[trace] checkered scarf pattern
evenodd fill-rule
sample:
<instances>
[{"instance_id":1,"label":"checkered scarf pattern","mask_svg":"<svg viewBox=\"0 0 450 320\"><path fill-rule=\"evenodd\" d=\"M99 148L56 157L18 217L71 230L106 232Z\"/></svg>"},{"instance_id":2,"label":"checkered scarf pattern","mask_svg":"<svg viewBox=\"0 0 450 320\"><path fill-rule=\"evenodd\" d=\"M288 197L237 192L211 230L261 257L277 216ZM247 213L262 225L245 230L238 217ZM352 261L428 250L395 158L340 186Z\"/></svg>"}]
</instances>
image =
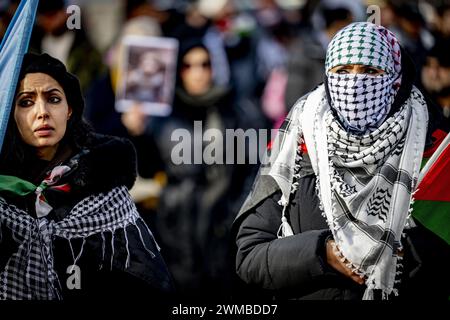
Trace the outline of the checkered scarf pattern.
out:
<instances>
[{"instance_id":1,"label":"checkered scarf pattern","mask_svg":"<svg viewBox=\"0 0 450 320\"><path fill-rule=\"evenodd\" d=\"M347 131L362 135L375 130L386 119L394 100L396 94L401 84L401 51L398 41L390 31L381 26L365 22L359 22L350 25L340 31L332 40L327 50L326 67L327 83L331 100L331 107L337 112L340 121ZM383 70L386 74L377 76L363 74L339 74L329 72L333 67L350 64L370 66Z\"/></svg>"},{"instance_id":2,"label":"checkered scarf pattern","mask_svg":"<svg viewBox=\"0 0 450 320\"><path fill-rule=\"evenodd\" d=\"M388 119L376 130L363 136L351 134L334 118L326 97L324 84L307 96L300 99L287 116L263 162L250 194L240 211L237 219L249 212L277 190L281 190L282 196L279 203L282 207L282 218L278 237L285 237L293 234L285 215L299 178L312 173L316 175L316 186L322 212L327 221L332 232L342 259L348 260L348 266L357 273L365 277L367 288L363 299L373 299L373 289L381 289L384 297L397 293L395 286L401 258L397 253L401 248L401 235L408 222L413 193L416 187L426 136L428 117L426 104L422 95L418 89L414 88L409 98L398 112ZM299 153L302 149L298 144L305 142L311 168Z\"/></svg>"},{"instance_id":3,"label":"checkered scarf pattern","mask_svg":"<svg viewBox=\"0 0 450 320\"><path fill-rule=\"evenodd\" d=\"M328 47L326 56L325 67L327 71L338 65L358 64L376 67L392 75L401 73L401 51L398 41L393 33L382 26L366 22L357 22L349 25L338 32L333 38Z\"/></svg>"},{"instance_id":4,"label":"checkered scarf pattern","mask_svg":"<svg viewBox=\"0 0 450 320\"><path fill-rule=\"evenodd\" d=\"M385 298L392 293L397 294L395 284L401 258L397 255L401 248L401 235L406 225L412 202L412 194L416 188L425 141L428 118L426 103L418 90L414 88L409 99L396 114L389 118L376 130L363 136L349 134L335 119L322 92L318 92L312 95L303 115L304 119L314 119L311 124L302 120L302 127L311 160L317 179L316 185L323 212L331 229L341 256L348 261L347 266L356 273L365 276L367 288L364 298L368 299L373 298L373 289L381 289Z\"/></svg>"},{"instance_id":5,"label":"checkered scarf pattern","mask_svg":"<svg viewBox=\"0 0 450 320\"><path fill-rule=\"evenodd\" d=\"M52 240L56 237L67 239L83 239L83 245L86 238L92 235L108 232L114 233L120 229L125 230L126 226L135 225L141 236L141 240L146 248L141 232L147 232L151 233L149 229L141 231L137 224L140 217L126 187L122 186L113 189L107 193L102 193L88 197L79 202L63 220L56 222L41 217L36 219L14 206L10 205L0 198L0 240L2 227L11 231L13 240L18 244L18 250L9 258L4 269L0 271L0 300L45 300L62 299L60 284L53 263ZM81 255L82 250L77 257L74 256L74 266ZM147 249L148 253L154 258L154 253ZM128 240L126 244L129 253Z\"/></svg>"}]
</instances>

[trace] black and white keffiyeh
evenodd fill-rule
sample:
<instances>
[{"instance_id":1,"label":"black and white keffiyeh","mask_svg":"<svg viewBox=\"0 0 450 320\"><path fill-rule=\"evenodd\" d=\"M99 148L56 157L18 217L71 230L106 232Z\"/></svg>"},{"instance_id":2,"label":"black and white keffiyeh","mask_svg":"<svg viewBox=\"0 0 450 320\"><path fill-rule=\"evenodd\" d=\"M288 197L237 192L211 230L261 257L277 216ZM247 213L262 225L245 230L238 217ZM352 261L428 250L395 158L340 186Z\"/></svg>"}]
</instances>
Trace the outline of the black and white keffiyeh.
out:
<instances>
[{"instance_id":1,"label":"black and white keffiyeh","mask_svg":"<svg viewBox=\"0 0 450 320\"><path fill-rule=\"evenodd\" d=\"M328 74L327 81L332 106L346 130L358 134L364 134L372 131L379 127L386 118L394 101L396 90L393 86L394 79L389 75L375 76L364 74Z\"/></svg>"},{"instance_id":2,"label":"black and white keffiyeh","mask_svg":"<svg viewBox=\"0 0 450 320\"><path fill-rule=\"evenodd\" d=\"M14 206L10 205L0 198L0 226L10 230L13 238L18 244L18 250L8 260L4 269L0 271L0 300L12 299L17 300L43 300L62 299L59 280L53 264L52 240L56 237L67 239L69 243L73 239L83 239L83 247L87 237L108 232L112 234L121 229L125 230L129 226L135 226L139 234L144 247L153 258L155 254L146 247L142 234L147 233L152 236L150 229L141 230L137 222L141 219L126 187L122 186L113 189L107 193L102 193L88 197L79 202L64 219L58 222L52 221L45 218L35 218ZM83 248L77 257L73 256L75 266L82 253ZM124 232L126 240L127 251L129 254L127 232ZM129 261L128 256L125 267L128 267Z\"/></svg>"},{"instance_id":3,"label":"black and white keffiyeh","mask_svg":"<svg viewBox=\"0 0 450 320\"><path fill-rule=\"evenodd\" d=\"M375 130L386 118L394 101L395 96L401 84L401 51L399 43L393 34L383 27L368 23L353 23L342 30L335 36L328 47L326 59L326 67L327 83L331 101L331 106L336 112L345 129L356 134L363 134ZM385 71L383 75L374 76L369 74L339 74L330 72L332 68L343 65L361 65L373 67Z\"/></svg>"},{"instance_id":4,"label":"black and white keffiyeh","mask_svg":"<svg viewBox=\"0 0 450 320\"><path fill-rule=\"evenodd\" d=\"M305 143L312 167L317 179L316 186L321 205L322 212L327 221L341 255L349 261L348 266L355 272L365 277L367 289L363 299L372 299L374 289L381 289L384 297L397 292L395 286L397 267L401 259L398 253L402 249L401 235L408 223L413 194L416 188L425 141L428 121L427 107L421 93L415 88L402 108L394 115L386 120L380 128L364 136L353 135L344 130L333 116L326 98L324 86L322 84L306 98L298 102L291 111L282 130L278 134L268 157L261 168L253 189L240 211L239 215L245 214L277 189L282 190L282 196L279 202L283 211L279 234L279 238L294 235L285 216L291 194L296 190L296 181L304 170L299 168L302 158L299 154L299 142Z\"/></svg>"},{"instance_id":5,"label":"black and white keffiyeh","mask_svg":"<svg viewBox=\"0 0 450 320\"><path fill-rule=\"evenodd\" d=\"M355 132L336 119L327 98L325 85L321 85L307 96L299 100L290 112L272 145L272 149L263 163L251 193L242 207L239 216L247 212L278 188L283 194L279 203L283 208L279 237L285 237L293 234L285 216L291 194L297 189L296 181L307 168L299 168L303 162L299 143L305 143L312 170L316 176L316 186L322 212L327 221L342 259L348 261L347 266L359 275L364 276L367 288L363 299L373 299L373 289L381 289L384 298L397 291L395 287L397 268L400 262L401 235L408 223L413 194L417 185L428 123L428 111L423 96L417 88L413 88L408 99L393 116L377 119L375 114L365 110L366 114L374 117L364 117L366 122L354 122L365 129ZM379 97L379 103L393 103L388 89L373 93ZM367 30L384 28L366 23L360 23ZM382 64L386 57L379 57L383 70L392 71L390 67ZM364 90L364 83L369 77L360 76L358 81ZM344 29L343 33L362 29L357 26ZM363 107L366 101L362 100L355 107ZM393 87L396 81L390 81ZM338 33L345 40L345 35ZM384 42L383 38L376 40Z\"/></svg>"},{"instance_id":6,"label":"black and white keffiyeh","mask_svg":"<svg viewBox=\"0 0 450 320\"><path fill-rule=\"evenodd\" d=\"M302 117L301 125L308 152L317 180L317 192L321 201L323 212L327 220L341 254L349 261L349 265L354 271L366 277L367 292L364 298L370 298L373 289L381 289L385 295L396 293L394 286L398 254L401 249L401 236L406 224L412 202L412 194L416 188L425 141L428 116L425 101L418 90L414 89L405 105L393 116L387 119L378 129L364 136L352 135L345 131L333 117L323 93L320 88L308 97ZM304 119L314 119L313 123Z\"/></svg>"}]
</instances>

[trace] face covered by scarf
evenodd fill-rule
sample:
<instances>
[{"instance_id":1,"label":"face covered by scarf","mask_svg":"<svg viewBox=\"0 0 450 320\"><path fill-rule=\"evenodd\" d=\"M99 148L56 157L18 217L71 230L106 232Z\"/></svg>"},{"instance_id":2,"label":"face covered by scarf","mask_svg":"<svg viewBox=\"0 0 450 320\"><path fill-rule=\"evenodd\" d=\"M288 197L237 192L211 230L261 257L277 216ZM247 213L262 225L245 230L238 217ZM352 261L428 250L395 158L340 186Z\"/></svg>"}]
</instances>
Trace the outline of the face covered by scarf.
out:
<instances>
[{"instance_id":1,"label":"face covered by scarf","mask_svg":"<svg viewBox=\"0 0 450 320\"><path fill-rule=\"evenodd\" d=\"M364 23L354 23L343 29L335 36L328 47L326 59L326 75L331 107L336 113L341 124L346 131L359 135L363 135L371 132L378 128L386 119L390 111L401 82L401 56L399 43L393 34L383 27L374 24ZM330 72L334 67L344 65L361 65L373 67L384 71L383 75L355 74L339 74Z\"/></svg>"},{"instance_id":2,"label":"face covered by scarf","mask_svg":"<svg viewBox=\"0 0 450 320\"><path fill-rule=\"evenodd\" d=\"M298 180L314 171L316 178L316 194L319 200L319 207L327 221L336 244L339 256L353 272L365 278L366 290L362 299L373 299L375 290L381 290L383 298L387 298L392 294L398 294L398 276L401 272L402 231L409 226L413 192L416 190L425 143L428 121L427 105L420 91L413 86L407 100L394 112L389 112L401 81L400 48L392 33L380 26L363 22L349 25L337 34L331 43L327 53L327 71L336 66L355 64L369 66L383 70L384 74L375 76L367 74L345 75L327 73L328 84L321 85L295 104L283 124L261 169L250 195L240 212L240 218L248 213L278 188L283 192L280 201L282 217L279 232L279 238L293 236L293 231L286 217L286 213L293 195L297 192ZM327 99L326 87L332 99Z\"/></svg>"}]
</instances>

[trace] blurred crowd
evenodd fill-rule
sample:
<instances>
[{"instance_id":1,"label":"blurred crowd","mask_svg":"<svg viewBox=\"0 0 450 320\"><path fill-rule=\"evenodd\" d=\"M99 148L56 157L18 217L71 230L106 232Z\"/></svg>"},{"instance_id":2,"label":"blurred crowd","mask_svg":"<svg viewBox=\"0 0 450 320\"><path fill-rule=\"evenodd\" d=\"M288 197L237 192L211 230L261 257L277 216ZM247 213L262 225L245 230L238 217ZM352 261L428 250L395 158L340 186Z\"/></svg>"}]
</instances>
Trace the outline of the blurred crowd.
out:
<instances>
[{"instance_id":1,"label":"blurred crowd","mask_svg":"<svg viewBox=\"0 0 450 320\"><path fill-rule=\"evenodd\" d=\"M380 9L380 23L394 32L415 63L416 69L415 83L428 97L434 107L444 115L443 130L449 131L450 121L450 1L347 0L171 0L73 1L41 1L30 46L32 52L46 52L62 61L81 81L86 103L85 117L99 133L130 138L137 150L139 176L151 179L157 188L136 200L144 218L154 229L164 257L181 294L187 295L196 294L211 296L228 295L231 289L234 259L229 257L230 241L228 237L230 226L249 190L258 168L258 164L189 164L175 165L171 160L173 129L184 128L193 134L195 121L202 121L203 128L214 128L223 132L227 129L268 129L277 128L295 102L324 80L325 49L336 32L353 21L367 21L374 13L366 13L367 6L376 5ZM116 86L120 76L118 67L123 55L122 39L129 34L176 38L180 42L172 115L163 118L146 116L137 106L122 114L115 110ZM0 38L4 33L19 1L0 1ZM66 9L71 3L81 6L81 29L68 30L66 23L69 15ZM96 14L83 15L96 5L105 8L111 4L117 32L112 32L101 11L97 9ZM225 154L233 151L222 145L216 149ZM97 36L103 34L113 40L108 43ZM103 30L91 30L93 25Z\"/></svg>"}]
</instances>

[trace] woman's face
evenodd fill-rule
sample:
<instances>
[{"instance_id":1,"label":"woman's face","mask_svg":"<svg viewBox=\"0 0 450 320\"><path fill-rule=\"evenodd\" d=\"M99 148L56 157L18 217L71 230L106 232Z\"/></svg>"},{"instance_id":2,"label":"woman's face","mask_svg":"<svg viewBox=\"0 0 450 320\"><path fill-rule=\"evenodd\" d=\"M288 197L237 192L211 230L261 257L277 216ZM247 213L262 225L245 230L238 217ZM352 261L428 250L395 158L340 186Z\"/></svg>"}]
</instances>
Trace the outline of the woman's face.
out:
<instances>
[{"instance_id":1,"label":"woman's face","mask_svg":"<svg viewBox=\"0 0 450 320\"><path fill-rule=\"evenodd\" d=\"M193 95L201 95L207 92L210 88L212 84L212 77L211 64L208 52L202 48L194 48L187 53L184 57L182 63L181 77L183 85L188 94Z\"/></svg>"},{"instance_id":2,"label":"woman's face","mask_svg":"<svg viewBox=\"0 0 450 320\"><path fill-rule=\"evenodd\" d=\"M382 75L385 73L384 71L375 67L370 66L353 64L348 64L350 65L343 65L337 66L331 69L330 70L331 73L342 74L366 74L375 76Z\"/></svg>"},{"instance_id":3,"label":"woman's face","mask_svg":"<svg viewBox=\"0 0 450 320\"><path fill-rule=\"evenodd\" d=\"M58 147L59 143L65 134L68 120L72 112L72 110L68 103L63 89L55 79L48 75L43 73L28 73L20 83L17 96L15 100L14 117L19 132L23 141L30 146L35 147L39 158L46 160L52 160Z\"/></svg>"}]
</instances>

